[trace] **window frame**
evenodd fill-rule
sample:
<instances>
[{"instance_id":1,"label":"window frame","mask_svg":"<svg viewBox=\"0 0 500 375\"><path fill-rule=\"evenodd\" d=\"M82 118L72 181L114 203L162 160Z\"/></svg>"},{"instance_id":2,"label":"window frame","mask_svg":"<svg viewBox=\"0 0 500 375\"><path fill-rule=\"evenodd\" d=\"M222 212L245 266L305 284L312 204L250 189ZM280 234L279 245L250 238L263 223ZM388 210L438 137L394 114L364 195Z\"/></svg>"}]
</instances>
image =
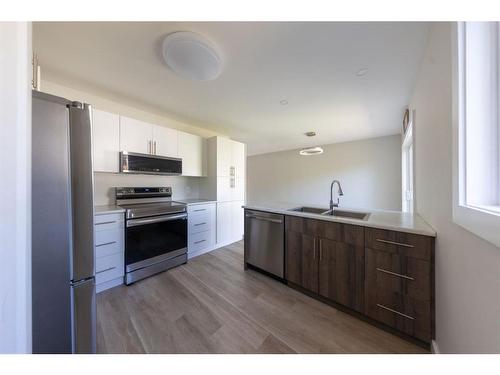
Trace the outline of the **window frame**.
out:
<instances>
[{"instance_id":1,"label":"window frame","mask_svg":"<svg viewBox=\"0 0 500 375\"><path fill-rule=\"evenodd\" d=\"M402 211L405 212L413 213L415 209L415 176L414 153L413 121L414 117L414 110L409 109L410 114L408 127L405 133L404 133L401 147L402 153L401 163L402 169ZM411 199L407 199L407 191L410 191Z\"/></svg>"},{"instance_id":2,"label":"window frame","mask_svg":"<svg viewBox=\"0 0 500 375\"><path fill-rule=\"evenodd\" d=\"M453 222L461 226L471 232L496 246L500 247L500 213L479 207L468 205L466 201L466 139L465 106L465 56L464 52L465 42L465 22L457 22L453 24L451 36L452 56L452 136L453 145L452 154L453 197L452 212Z\"/></svg>"}]
</instances>

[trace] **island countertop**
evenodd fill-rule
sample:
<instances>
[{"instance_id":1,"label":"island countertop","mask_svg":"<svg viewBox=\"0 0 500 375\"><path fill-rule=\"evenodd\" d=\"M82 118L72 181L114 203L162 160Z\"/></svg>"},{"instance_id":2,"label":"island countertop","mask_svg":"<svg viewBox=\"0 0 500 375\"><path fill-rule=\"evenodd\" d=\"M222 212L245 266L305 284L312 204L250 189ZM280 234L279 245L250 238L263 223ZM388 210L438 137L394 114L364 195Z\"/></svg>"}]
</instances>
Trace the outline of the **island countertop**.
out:
<instances>
[{"instance_id":1,"label":"island countertop","mask_svg":"<svg viewBox=\"0 0 500 375\"><path fill-rule=\"evenodd\" d=\"M289 210L305 205L283 202L248 202L242 207L247 209L308 218L320 220L336 222L361 226L398 231L434 237L436 237L436 231L417 214L397 211L349 208L345 207L338 207L339 210L361 212L365 212L370 214L367 220L363 220L341 217L293 211ZM325 208L320 206L309 205L312 207Z\"/></svg>"}]
</instances>

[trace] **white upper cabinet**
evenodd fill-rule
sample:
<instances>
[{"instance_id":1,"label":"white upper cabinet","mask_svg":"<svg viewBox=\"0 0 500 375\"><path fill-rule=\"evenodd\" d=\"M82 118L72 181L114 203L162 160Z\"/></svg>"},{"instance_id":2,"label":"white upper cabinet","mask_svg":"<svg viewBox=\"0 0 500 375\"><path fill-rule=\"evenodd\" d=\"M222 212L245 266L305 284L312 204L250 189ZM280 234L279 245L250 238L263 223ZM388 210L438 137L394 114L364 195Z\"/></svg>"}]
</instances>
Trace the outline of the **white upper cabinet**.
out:
<instances>
[{"instance_id":1,"label":"white upper cabinet","mask_svg":"<svg viewBox=\"0 0 500 375\"><path fill-rule=\"evenodd\" d=\"M245 169L246 153L245 144L235 141L231 141L231 165L234 169L234 177L239 178L245 178Z\"/></svg>"},{"instance_id":2,"label":"white upper cabinet","mask_svg":"<svg viewBox=\"0 0 500 375\"><path fill-rule=\"evenodd\" d=\"M151 139L153 143L152 150L152 154L161 156L170 157L178 157L178 131L174 129L156 125L152 125L152 137Z\"/></svg>"},{"instance_id":3,"label":"white upper cabinet","mask_svg":"<svg viewBox=\"0 0 500 375\"><path fill-rule=\"evenodd\" d=\"M95 109L94 108L93 113L92 131L93 129L93 151L94 171L103 172L108 172L119 173L119 152L120 148L119 144L120 126L119 115Z\"/></svg>"},{"instance_id":4,"label":"white upper cabinet","mask_svg":"<svg viewBox=\"0 0 500 375\"><path fill-rule=\"evenodd\" d=\"M206 141L202 137L179 131L178 134L178 157L182 159L182 175L187 176L206 176Z\"/></svg>"},{"instance_id":5,"label":"white upper cabinet","mask_svg":"<svg viewBox=\"0 0 500 375\"><path fill-rule=\"evenodd\" d=\"M231 144L232 140L222 137L217 137L217 176L226 177L230 176L230 169L232 165L231 160L232 148Z\"/></svg>"},{"instance_id":6,"label":"white upper cabinet","mask_svg":"<svg viewBox=\"0 0 500 375\"><path fill-rule=\"evenodd\" d=\"M153 125L142 121L122 116L120 116L120 150L124 151L148 154L152 153Z\"/></svg>"},{"instance_id":7,"label":"white upper cabinet","mask_svg":"<svg viewBox=\"0 0 500 375\"><path fill-rule=\"evenodd\" d=\"M235 201L243 201L245 198L245 179L242 177L237 177L235 178L231 178L230 181L230 200Z\"/></svg>"}]
</instances>

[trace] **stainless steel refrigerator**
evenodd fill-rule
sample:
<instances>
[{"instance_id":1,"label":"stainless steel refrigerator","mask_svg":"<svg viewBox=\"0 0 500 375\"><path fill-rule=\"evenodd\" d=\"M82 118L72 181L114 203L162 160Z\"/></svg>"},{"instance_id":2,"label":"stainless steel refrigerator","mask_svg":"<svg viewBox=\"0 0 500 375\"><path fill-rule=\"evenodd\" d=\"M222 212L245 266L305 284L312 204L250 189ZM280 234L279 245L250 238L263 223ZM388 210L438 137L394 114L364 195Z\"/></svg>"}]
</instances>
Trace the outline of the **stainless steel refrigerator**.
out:
<instances>
[{"instance_id":1,"label":"stainless steel refrigerator","mask_svg":"<svg viewBox=\"0 0 500 375\"><path fill-rule=\"evenodd\" d=\"M93 192L91 110L89 105L75 102L43 93L33 91L32 96L32 311L33 353L95 353L96 347L95 263L93 229Z\"/></svg>"}]
</instances>

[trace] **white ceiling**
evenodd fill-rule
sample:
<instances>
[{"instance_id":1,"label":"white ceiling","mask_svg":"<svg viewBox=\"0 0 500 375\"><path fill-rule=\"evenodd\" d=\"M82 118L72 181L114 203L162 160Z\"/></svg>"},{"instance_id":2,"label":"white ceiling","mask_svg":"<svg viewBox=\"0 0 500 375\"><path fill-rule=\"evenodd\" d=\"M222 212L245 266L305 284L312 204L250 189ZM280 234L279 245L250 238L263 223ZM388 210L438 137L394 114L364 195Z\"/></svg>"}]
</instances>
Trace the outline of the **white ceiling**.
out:
<instances>
[{"instance_id":1,"label":"white ceiling","mask_svg":"<svg viewBox=\"0 0 500 375\"><path fill-rule=\"evenodd\" d=\"M120 22L86 23L34 23L33 49L39 54L43 77L54 82L95 88L100 91L150 105L171 113L176 118L198 126L221 132L248 144L248 153L253 154L399 133L404 108L410 98L426 40L428 27L427 23L265 22L217 22L186 23L164 22ZM170 71L162 61L160 48L163 37L174 31L195 31L210 39L220 52L224 66L221 74L215 81L197 82L184 80ZM314 140L308 139L302 133L313 130L318 134ZM355 72L365 68L369 71L359 78ZM289 105L279 105L284 98Z\"/></svg>"}]
</instances>

